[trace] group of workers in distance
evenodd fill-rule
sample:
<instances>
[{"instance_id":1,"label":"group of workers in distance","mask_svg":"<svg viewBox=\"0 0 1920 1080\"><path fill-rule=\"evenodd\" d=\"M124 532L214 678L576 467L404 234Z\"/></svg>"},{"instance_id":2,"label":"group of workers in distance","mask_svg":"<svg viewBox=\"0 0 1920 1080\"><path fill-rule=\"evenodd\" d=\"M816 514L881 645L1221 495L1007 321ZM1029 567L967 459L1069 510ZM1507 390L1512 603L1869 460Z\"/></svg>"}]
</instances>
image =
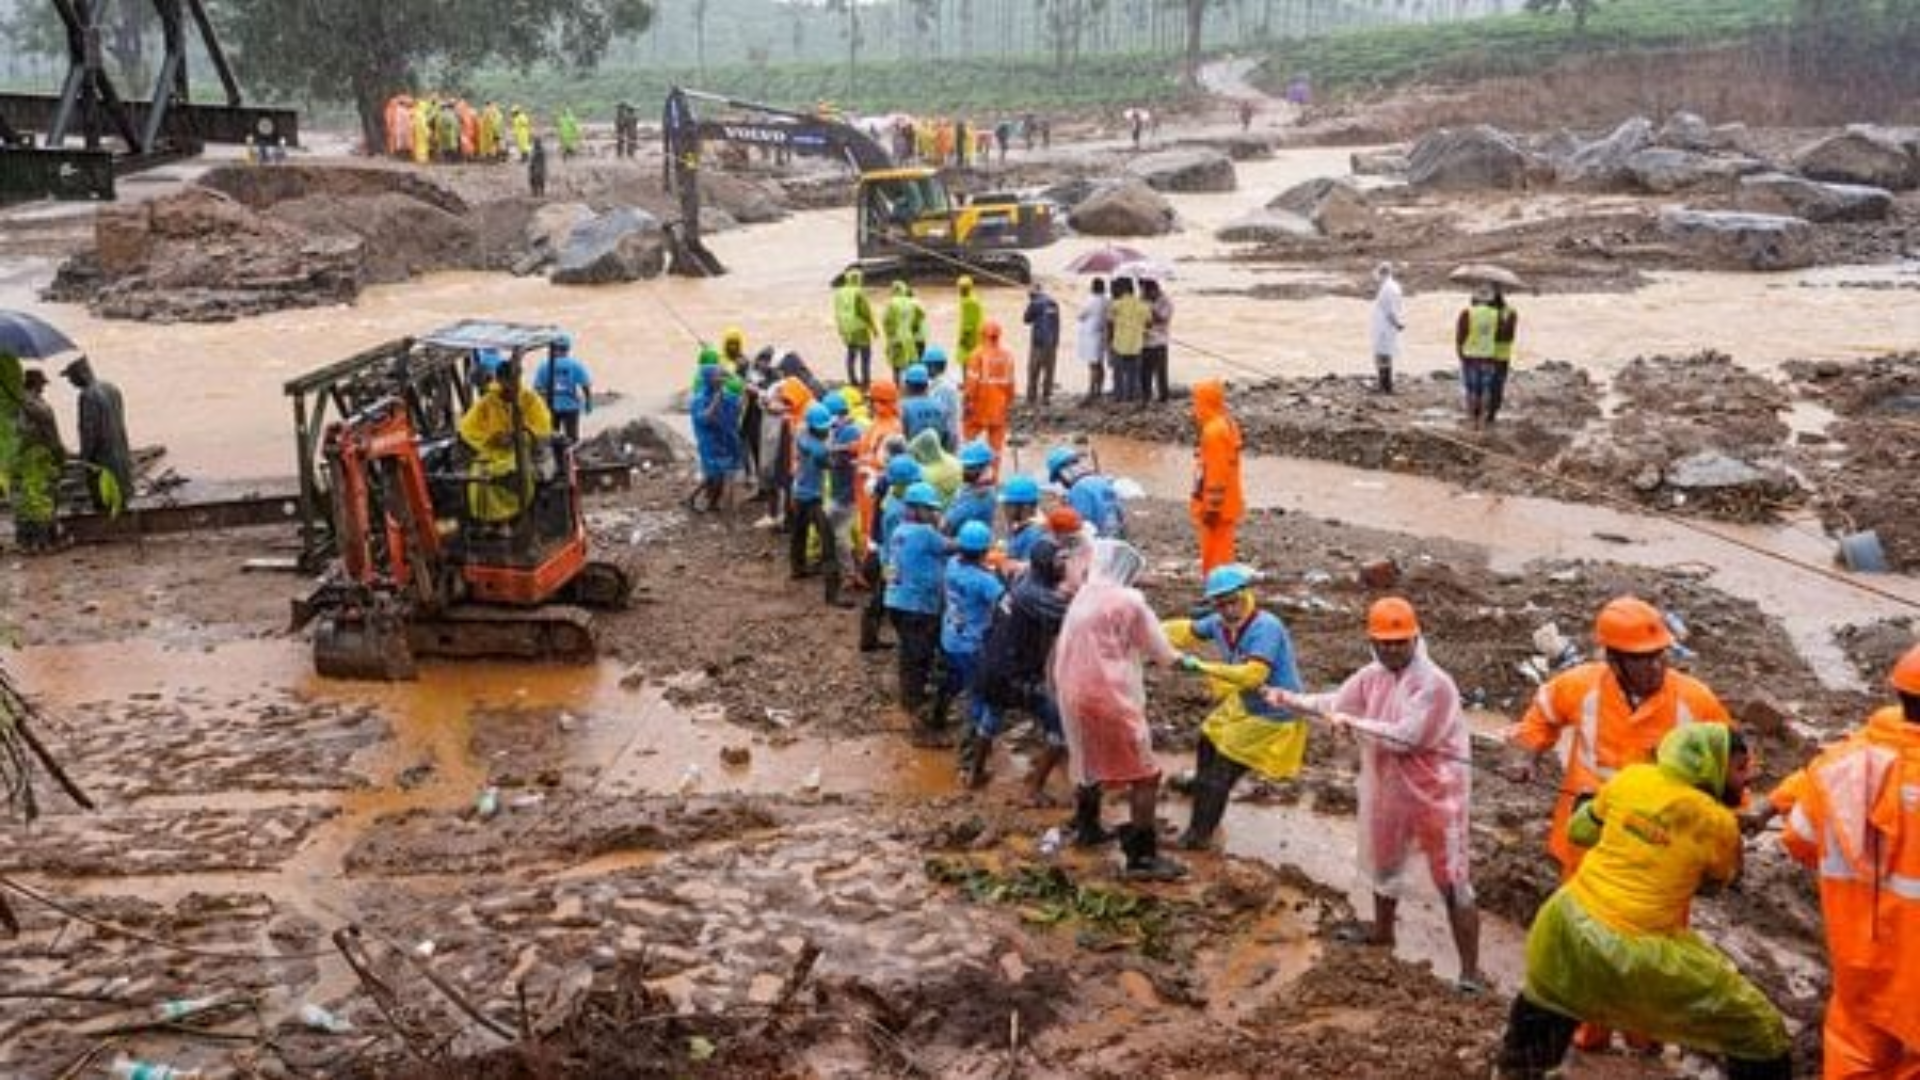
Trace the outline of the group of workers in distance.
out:
<instances>
[{"instance_id":1,"label":"group of workers in distance","mask_svg":"<svg viewBox=\"0 0 1920 1080\"><path fill-rule=\"evenodd\" d=\"M1174 303L1168 291L1152 278L1115 277L1111 282L1096 276L1076 316L1076 353L1088 370L1083 405L1102 400L1140 405L1170 402L1170 350ZM894 280L885 301L877 307L868 296L862 271L850 268L834 285L832 314L845 351L846 383L864 389L872 380L874 351L879 348L896 384L906 386L910 369L917 363L932 369L930 378L939 379L950 359L945 349L930 349L927 313L909 282ZM958 306L954 358L971 379L979 358L985 393L1010 405L1014 397L1014 362L997 321L988 318L973 277L963 274L955 279ZM1030 283L1021 321L1028 327L1026 398L1034 405L1049 406L1060 380L1058 359L1063 323L1062 307L1043 282Z\"/></svg>"},{"instance_id":2,"label":"group of workers in distance","mask_svg":"<svg viewBox=\"0 0 1920 1080\"><path fill-rule=\"evenodd\" d=\"M984 322L973 368L956 386L936 345L890 379L828 389L796 354L750 356L738 330L702 353L690 405L703 473L695 508L718 509L735 474L753 474L785 521L794 577L824 572L828 603L852 609L851 591L866 590L858 647L896 650L898 699L919 745L958 745L958 773L970 788L982 785L1012 716L1030 717L1041 744L1021 787L1031 805L1050 805L1049 780L1064 768L1072 783L1072 841L1094 847L1119 839L1126 875L1154 881L1182 876L1186 868L1163 853L1157 812L1165 776L1152 746L1144 666L1155 664L1202 679L1216 703L1200 726L1191 776L1174 781L1192 797L1179 847L1200 851L1214 844L1236 783L1248 773L1283 781L1299 772L1314 725L1358 739L1359 865L1374 894L1372 919L1341 934L1363 944L1392 945L1400 904L1422 864L1453 930L1462 992L1485 993L1468 850L1473 750L1458 688L1429 651L1412 601L1391 595L1374 601L1361 628L1374 659L1329 692L1307 692L1284 620L1258 603L1256 572L1236 559L1241 439L1218 380L1193 386L1197 480L1189 504L1204 570L1196 611L1162 620L1140 590L1147 560L1129 543L1122 489L1087 448L1055 445L1030 475L1009 454L1001 402L966 389L1002 346ZM1901 659L1891 679L1900 700L1744 812L1753 757L1728 712L1703 682L1670 666L1674 631L1656 606L1626 595L1605 604L1592 627L1597 657L1551 676L1507 737L1517 752L1508 779L1539 783L1539 761L1557 748L1561 766L1547 854L1561 865L1563 885L1537 912L1528 938L1526 971L1498 1056L1502 1076L1546 1077L1573 1044L1598 1051L1618 1033L1636 1047L1672 1043L1724 1057L1734 1078L1790 1076L1789 1040L1781 1014L1726 956L1687 927L1692 898L1732 884L1740 869L1743 835L1784 814L1786 850L1818 873L1835 974L1825 1036L1828 1077L1920 1076L1920 1015L1904 992L1920 984L1920 945L1901 936L1920 916L1920 646ZM1116 830L1103 822L1104 796L1123 792L1128 816Z\"/></svg>"},{"instance_id":3,"label":"group of workers in distance","mask_svg":"<svg viewBox=\"0 0 1920 1080\"><path fill-rule=\"evenodd\" d=\"M390 98L383 109L386 155L423 165L430 163L504 162L510 158L531 164L536 155L544 155L544 146L531 113L517 104L504 108L491 100L478 110L464 100L446 95L411 95L402 93ZM583 134L580 122L570 107L562 106L552 125L563 157L571 157L580 152Z\"/></svg>"}]
</instances>

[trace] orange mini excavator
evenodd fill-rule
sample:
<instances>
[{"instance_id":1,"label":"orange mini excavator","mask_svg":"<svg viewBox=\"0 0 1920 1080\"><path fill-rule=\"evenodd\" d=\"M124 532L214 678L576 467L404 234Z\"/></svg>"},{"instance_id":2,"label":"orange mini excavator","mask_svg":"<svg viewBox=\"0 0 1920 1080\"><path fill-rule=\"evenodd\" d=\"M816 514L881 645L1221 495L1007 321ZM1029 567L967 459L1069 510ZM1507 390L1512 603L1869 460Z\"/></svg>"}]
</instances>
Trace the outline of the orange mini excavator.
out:
<instances>
[{"instance_id":1,"label":"orange mini excavator","mask_svg":"<svg viewBox=\"0 0 1920 1080\"><path fill-rule=\"evenodd\" d=\"M416 656L507 657L589 662L596 653L590 608L624 607L631 590L627 575L615 565L590 561L573 448L562 434L539 438L528 431L517 394L505 394L514 450L510 469L479 469L458 432L458 419L494 378L515 387L564 335L557 328L466 321L428 335L383 346L380 362L350 369L355 378L330 384L344 415L317 437L336 556L311 594L295 603L295 626L313 621L315 668L326 677L391 680L413 678ZM507 514L475 494L485 484L512 491ZM489 503L496 508L481 519L474 508Z\"/></svg>"}]
</instances>

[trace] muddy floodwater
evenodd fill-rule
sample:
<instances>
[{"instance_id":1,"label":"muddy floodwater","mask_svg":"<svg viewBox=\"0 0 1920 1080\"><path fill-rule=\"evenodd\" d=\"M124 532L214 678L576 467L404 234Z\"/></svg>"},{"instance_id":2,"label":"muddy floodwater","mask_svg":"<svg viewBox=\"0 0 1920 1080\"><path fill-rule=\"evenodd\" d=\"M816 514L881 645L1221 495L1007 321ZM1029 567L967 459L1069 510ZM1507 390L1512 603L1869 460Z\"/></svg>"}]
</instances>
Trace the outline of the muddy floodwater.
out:
<instances>
[{"instance_id":1,"label":"muddy floodwater","mask_svg":"<svg viewBox=\"0 0 1920 1080\"><path fill-rule=\"evenodd\" d=\"M127 397L135 441L164 444L181 474L211 480L271 478L292 473L291 411L281 392L285 380L379 342L469 316L558 323L573 331L601 389L623 394L624 404L590 418L588 428L664 406L681 386L700 339L715 340L727 326L742 326L750 343L798 349L828 378L840 371L840 350L829 316L828 282L851 253L851 210L819 210L709 238L730 273L714 280L661 279L621 286L566 288L502 274L450 273L369 289L354 306L291 311L226 324L165 326L94 319L78 306L44 304L35 294L53 275L51 259L23 259L0 275L0 306L26 308L53 320L84 346ZM1718 349L1761 371L1795 358L1853 358L1886 352L1920 340L1920 266L1908 264L1769 274L1670 273L1635 292L1526 296L1517 300L1524 319L1519 360L1561 359L1609 372L1636 355ZM1239 165L1239 190L1231 194L1171 195L1184 231L1134 243L1176 267L1174 378L1361 371L1367 364L1367 304L1360 299L1258 300L1233 294L1301 270L1227 263L1211 231L1297 181L1346 172L1347 150L1302 149ZM1462 297L1449 291L1409 295L1404 367L1414 371L1452 366L1452 320ZM1069 300L1084 289L1065 265L1103 241L1075 236L1033 254L1036 272ZM954 333L954 294L945 287L923 286L936 342ZM984 294L989 315L1011 325L1016 344L1023 294L992 287ZM1060 364L1070 386L1080 380L1069 347Z\"/></svg>"}]
</instances>

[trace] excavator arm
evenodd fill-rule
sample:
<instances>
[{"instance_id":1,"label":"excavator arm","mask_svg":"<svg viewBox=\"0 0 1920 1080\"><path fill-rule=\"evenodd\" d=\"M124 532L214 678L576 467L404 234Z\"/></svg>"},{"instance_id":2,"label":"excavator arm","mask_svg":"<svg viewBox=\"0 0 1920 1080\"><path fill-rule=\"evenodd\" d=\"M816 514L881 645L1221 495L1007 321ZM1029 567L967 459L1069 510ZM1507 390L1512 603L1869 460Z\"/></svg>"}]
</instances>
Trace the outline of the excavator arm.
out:
<instances>
[{"instance_id":1,"label":"excavator arm","mask_svg":"<svg viewBox=\"0 0 1920 1080\"><path fill-rule=\"evenodd\" d=\"M679 200L680 220L670 231L673 242L671 272L685 276L717 276L726 270L701 241L699 227L699 173L703 143L719 141L781 149L805 155L836 157L846 161L858 174L892 167L894 163L887 149L853 125L834 119L687 88L671 87L663 107L664 183L667 191ZM694 101L721 107L737 118L703 118L694 112Z\"/></svg>"}]
</instances>

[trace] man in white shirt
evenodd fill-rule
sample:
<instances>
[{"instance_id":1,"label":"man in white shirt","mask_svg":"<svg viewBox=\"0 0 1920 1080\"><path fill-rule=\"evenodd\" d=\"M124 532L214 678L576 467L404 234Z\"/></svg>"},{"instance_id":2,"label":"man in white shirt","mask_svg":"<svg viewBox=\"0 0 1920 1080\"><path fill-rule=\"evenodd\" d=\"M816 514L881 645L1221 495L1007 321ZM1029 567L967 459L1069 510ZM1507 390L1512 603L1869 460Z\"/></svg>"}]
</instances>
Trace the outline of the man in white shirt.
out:
<instances>
[{"instance_id":1,"label":"man in white shirt","mask_svg":"<svg viewBox=\"0 0 1920 1080\"><path fill-rule=\"evenodd\" d=\"M1404 304L1401 287L1394 277L1391 264L1384 261L1377 266L1374 274L1378 287L1371 315L1371 342L1377 374L1377 390L1388 395L1393 392L1393 364L1399 349L1399 335L1405 327Z\"/></svg>"}]
</instances>

